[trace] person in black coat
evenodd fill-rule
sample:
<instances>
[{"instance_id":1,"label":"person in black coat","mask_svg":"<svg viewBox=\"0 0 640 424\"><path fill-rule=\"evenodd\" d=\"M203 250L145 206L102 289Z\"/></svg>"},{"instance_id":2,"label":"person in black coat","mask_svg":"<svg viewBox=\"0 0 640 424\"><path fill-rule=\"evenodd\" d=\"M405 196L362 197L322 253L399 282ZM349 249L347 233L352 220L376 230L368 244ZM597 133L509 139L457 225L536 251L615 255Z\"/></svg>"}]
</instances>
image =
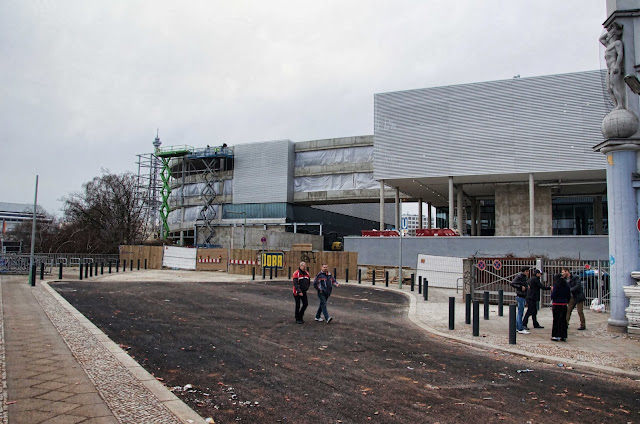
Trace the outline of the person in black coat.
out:
<instances>
[{"instance_id":1,"label":"person in black coat","mask_svg":"<svg viewBox=\"0 0 640 424\"><path fill-rule=\"evenodd\" d=\"M571 275L569 282L571 297L568 304L567 309L567 316L566 320L568 325L570 320L573 309L576 308L579 316L581 326L577 330L586 330L586 323L585 316L583 310L584 303L586 299L583 289L582 283L578 275Z\"/></svg>"},{"instance_id":2,"label":"person in black coat","mask_svg":"<svg viewBox=\"0 0 640 424\"><path fill-rule=\"evenodd\" d=\"M527 281L528 289L526 298L527 310L523 320L523 327L527 327L529 317L532 318L534 328L545 328L539 324L537 320L537 303L540 299L540 290L549 290L552 288L541 283L540 277L542 273L539 269L534 269L532 272L533 276Z\"/></svg>"},{"instance_id":3,"label":"person in black coat","mask_svg":"<svg viewBox=\"0 0 640 424\"><path fill-rule=\"evenodd\" d=\"M563 268L561 274L555 274L553 278L554 282L551 293L553 320L551 341L566 341L567 337L567 324L566 320L567 310L567 305L571 296L569 282L572 274L568 268Z\"/></svg>"}]
</instances>

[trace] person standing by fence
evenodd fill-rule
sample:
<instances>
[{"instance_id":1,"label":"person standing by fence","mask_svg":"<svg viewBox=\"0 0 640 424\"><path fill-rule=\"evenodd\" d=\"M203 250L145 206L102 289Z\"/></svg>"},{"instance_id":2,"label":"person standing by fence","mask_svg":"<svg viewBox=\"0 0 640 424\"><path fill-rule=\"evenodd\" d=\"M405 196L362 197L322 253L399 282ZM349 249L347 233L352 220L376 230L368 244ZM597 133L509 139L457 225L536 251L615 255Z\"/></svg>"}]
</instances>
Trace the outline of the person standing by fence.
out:
<instances>
[{"instance_id":1,"label":"person standing by fence","mask_svg":"<svg viewBox=\"0 0 640 424\"><path fill-rule=\"evenodd\" d=\"M523 316L527 293L527 282L531 268L526 266L521 268L520 272L510 284L510 285L516 289L517 310L516 325L517 332L521 334L529 334L529 331L523 325Z\"/></svg>"},{"instance_id":2,"label":"person standing by fence","mask_svg":"<svg viewBox=\"0 0 640 424\"><path fill-rule=\"evenodd\" d=\"M528 286L527 297L526 295L527 310L523 320L523 328L527 327L529 317L531 317L533 322L533 328L544 328L537 320L538 307L537 302L540 301L540 290L550 290L551 287L543 285L540 278L542 272L535 268L532 272L533 276L527 282Z\"/></svg>"},{"instance_id":3,"label":"person standing by fence","mask_svg":"<svg viewBox=\"0 0 640 424\"><path fill-rule=\"evenodd\" d=\"M584 303L586 299L583 289L581 280L580 280L579 276L569 273L568 283L570 288L571 297L568 303L566 320L568 326L570 321L571 315L574 308L576 308L580 319L580 326L577 330L586 330L586 322L583 310Z\"/></svg>"},{"instance_id":4,"label":"person standing by fence","mask_svg":"<svg viewBox=\"0 0 640 424\"><path fill-rule=\"evenodd\" d=\"M571 274L568 268L563 268L560 274L555 274L553 278L554 281L551 293L553 321L551 341L566 341L567 337L567 323L566 319L567 315L567 305L571 295L568 280Z\"/></svg>"}]
</instances>

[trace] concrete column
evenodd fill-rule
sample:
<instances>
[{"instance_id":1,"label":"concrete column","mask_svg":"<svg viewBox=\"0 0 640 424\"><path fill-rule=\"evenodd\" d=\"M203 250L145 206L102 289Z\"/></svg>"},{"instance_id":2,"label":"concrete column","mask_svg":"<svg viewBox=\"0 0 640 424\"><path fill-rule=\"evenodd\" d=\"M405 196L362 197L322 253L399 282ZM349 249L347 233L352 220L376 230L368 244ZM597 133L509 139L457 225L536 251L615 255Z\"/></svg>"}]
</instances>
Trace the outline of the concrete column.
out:
<instances>
[{"instance_id":1,"label":"concrete column","mask_svg":"<svg viewBox=\"0 0 640 424\"><path fill-rule=\"evenodd\" d=\"M462 185L457 188L457 228L460 235L465 235L465 227L463 219L463 208Z\"/></svg>"},{"instance_id":2,"label":"concrete column","mask_svg":"<svg viewBox=\"0 0 640 424\"><path fill-rule=\"evenodd\" d=\"M454 192L453 177L450 176L449 179L449 212L448 227L451 229L455 228L454 227Z\"/></svg>"},{"instance_id":3,"label":"concrete column","mask_svg":"<svg viewBox=\"0 0 640 424\"><path fill-rule=\"evenodd\" d=\"M396 230L400 231L400 219L401 211L400 200L399 189L397 186L395 189L395 226Z\"/></svg>"},{"instance_id":4,"label":"concrete column","mask_svg":"<svg viewBox=\"0 0 640 424\"><path fill-rule=\"evenodd\" d=\"M476 235L480 236L481 234L481 206L480 202L478 202L477 207L476 220L477 218L476 226L477 224L476 231Z\"/></svg>"},{"instance_id":5,"label":"concrete column","mask_svg":"<svg viewBox=\"0 0 640 424\"><path fill-rule=\"evenodd\" d=\"M427 203L428 211L427 213L428 217L428 226L427 228L431 229L432 227L432 206L431 202L429 202Z\"/></svg>"},{"instance_id":6,"label":"concrete column","mask_svg":"<svg viewBox=\"0 0 640 424\"><path fill-rule=\"evenodd\" d=\"M384 180L380 180L380 222L379 229L380 231L384 230L385 226L385 216L384 212L385 206L384 185Z\"/></svg>"},{"instance_id":7,"label":"concrete column","mask_svg":"<svg viewBox=\"0 0 640 424\"><path fill-rule=\"evenodd\" d=\"M423 207L423 203L422 198L420 198L418 204L418 229L422 229L423 227L422 221Z\"/></svg>"},{"instance_id":8,"label":"concrete column","mask_svg":"<svg viewBox=\"0 0 640 424\"><path fill-rule=\"evenodd\" d=\"M604 233L603 226L603 221L602 200L602 196L595 196L594 198L593 209L594 229L595 235L600 235Z\"/></svg>"},{"instance_id":9,"label":"concrete column","mask_svg":"<svg viewBox=\"0 0 640 424\"><path fill-rule=\"evenodd\" d=\"M476 216L477 202L476 198L472 198L471 213L471 236L476 236Z\"/></svg>"},{"instance_id":10,"label":"concrete column","mask_svg":"<svg viewBox=\"0 0 640 424\"><path fill-rule=\"evenodd\" d=\"M610 269L610 302L611 310L608 322L613 331L625 331L628 321L625 314L625 309L630 303L624 294L623 287L635 285L635 281L631 276L631 272L640 270L639 246L638 232L636 228L636 221L638 217L638 206L631 176L636 170L636 150L617 150L614 146L611 150L605 149L600 150L607 155L607 181Z\"/></svg>"},{"instance_id":11,"label":"concrete column","mask_svg":"<svg viewBox=\"0 0 640 424\"><path fill-rule=\"evenodd\" d=\"M535 225L535 186L533 173L530 173L529 176L529 235L534 237Z\"/></svg>"}]
</instances>

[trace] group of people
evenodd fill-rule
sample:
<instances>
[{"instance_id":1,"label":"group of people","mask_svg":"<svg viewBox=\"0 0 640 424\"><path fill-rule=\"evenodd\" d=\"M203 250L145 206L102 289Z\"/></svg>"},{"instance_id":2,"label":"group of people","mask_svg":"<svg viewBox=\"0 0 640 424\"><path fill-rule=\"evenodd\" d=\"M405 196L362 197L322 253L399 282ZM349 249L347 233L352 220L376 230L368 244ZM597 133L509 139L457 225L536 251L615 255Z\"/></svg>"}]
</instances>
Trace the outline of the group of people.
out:
<instances>
[{"instance_id":1,"label":"group of people","mask_svg":"<svg viewBox=\"0 0 640 424\"><path fill-rule=\"evenodd\" d=\"M333 318L328 314L327 307L327 301L331 294L333 286L338 287L339 285L333 276L329 273L327 264L322 264L320 272L314 277L313 286L316 290L320 302L315 317L315 321L330 323ZM293 294L295 301L295 319L297 324L304 324L304 314L308 304L307 292L311 285L310 275L307 269L307 265L304 261L300 263L299 267L294 273L292 277L293 281Z\"/></svg>"},{"instance_id":2,"label":"group of people","mask_svg":"<svg viewBox=\"0 0 640 424\"><path fill-rule=\"evenodd\" d=\"M563 267L561 273L553 275L553 286L545 286L540 279L542 272L536 268L523 267L510 284L516 289L517 308L516 329L519 334L530 334L528 326L528 319L532 318L533 328L542 328L537 319L538 304L541 290L551 290L552 311L553 319L551 341L566 341L569 323L573 308L577 309L580 320L580 326L577 330L586 330L586 323L583 309L586 298L584 294L581 280L577 275L573 275L568 267ZM525 303L528 308L524 314Z\"/></svg>"}]
</instances>

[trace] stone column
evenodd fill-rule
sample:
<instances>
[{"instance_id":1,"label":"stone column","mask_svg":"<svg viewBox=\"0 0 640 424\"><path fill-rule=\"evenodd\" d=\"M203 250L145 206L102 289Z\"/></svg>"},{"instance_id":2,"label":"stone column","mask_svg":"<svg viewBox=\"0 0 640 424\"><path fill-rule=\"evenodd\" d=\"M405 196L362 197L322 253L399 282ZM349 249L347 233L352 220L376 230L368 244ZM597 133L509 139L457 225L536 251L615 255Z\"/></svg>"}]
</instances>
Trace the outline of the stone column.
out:
<instances>
[{"instance_id":1,"label":"stone column","mask_svg":"<svg viewBox=\"0 0 640 424\"><path fill-rule=\"evenodd\" d=\"M449 230L454 228L454 191L453 178L451 175L449 178L449 189L448 191L449 197L448 201L449 205L449 213L448 226Z\"/></svg>"},{"instance_id":2,"label":"stone column","mask_svg":"<svg viewBox=\"0 0 640 424\"><path fill-rule=\"evenodd\" d=\"M535 226L535 187L534 178L532 172L529 175L529 230L530 236L534 236Z\"/></svg>"},{"instance_id":3,"label":"stone column","mask_svg":"<svg viewBox=\"0 0 640 424\"><path fill-rule=\"evenodd\" d=\"M477 217L476 216L477 202L476 198L472 198L471 213L471 236L476 236L476 221Z\"/></svg>"},{"instance_id":4,"label":"stone column","mask_svg":"<svg viewBox=\"0 0 640 424\"><path fill-rule=\"evenodd\" d=\"M466 226L463 219L464 218L463 207L464 206L463 201L463 194L462 185L457 188L457 226L458 232L461 236L465 235Z\"/></svg>"},{"instance_id":5,"label":"stone column","mask_svg":"<svg viewBox=\"0 0 640 424\"><path fill-rule=\"evenodd\" d=\"M423 213L423 200L421 197L418 202L418 229L423 229L422 217Z\"/></svg>"},{"instance_id":6,"label":"stone column","mask_svg":"<svg viewBox=\"0 0 640 424\"><path fill-rule=\"evenodd\" d=\"M382 231L385 229L385 216L384 212L385 206L384 185L384 180L380 180L380 221L379 230Z\"/></svg>"},{"instance_id":7,"label":"stone column","mask_svg":"<svg viewBox=\"0 0 640 424\"><path fill-rule=\"evenodd\" d=\"M395 189L395 226L396 230L400 231L400 219L401 211L399 189L397 186Z\"/></svg>"},{"instance_id":8,"label":"stone column","mask_svg":"<svg viewBox=\"0 0 640 424\"><path fill-rule=\"evenodd\" d=\"M427 228L430 229L433 227L432 224L432 206L431 202L428 202L427 205L428 209L427 213L428 219Z\"/></svg>"}]
</instances>

